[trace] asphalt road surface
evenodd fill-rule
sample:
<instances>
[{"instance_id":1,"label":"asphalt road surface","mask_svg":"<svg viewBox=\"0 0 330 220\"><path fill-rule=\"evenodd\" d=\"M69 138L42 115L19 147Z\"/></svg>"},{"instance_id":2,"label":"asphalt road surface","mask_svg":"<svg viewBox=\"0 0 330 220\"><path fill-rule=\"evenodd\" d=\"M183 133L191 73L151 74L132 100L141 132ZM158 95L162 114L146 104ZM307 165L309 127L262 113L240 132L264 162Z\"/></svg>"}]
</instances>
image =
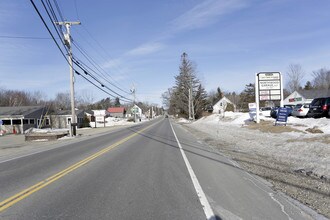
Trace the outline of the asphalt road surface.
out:
<instances>
[{"instance_id":1,"label":"asphalt road surface","mask_svg":"<svg viewBox=\"0 0 330 220\"><path fill-rule=\"evenodd\" d=\"M199 142L188 132L168 119L161 118L145 123L141 123L134 126L113 131L103 135L34 154L0 163L0 219L159 219L307 219L311 219L307 214L283 196L273 191L266 182L243 171L235 164L204 144Z\"/></svg>"}]
</instances>

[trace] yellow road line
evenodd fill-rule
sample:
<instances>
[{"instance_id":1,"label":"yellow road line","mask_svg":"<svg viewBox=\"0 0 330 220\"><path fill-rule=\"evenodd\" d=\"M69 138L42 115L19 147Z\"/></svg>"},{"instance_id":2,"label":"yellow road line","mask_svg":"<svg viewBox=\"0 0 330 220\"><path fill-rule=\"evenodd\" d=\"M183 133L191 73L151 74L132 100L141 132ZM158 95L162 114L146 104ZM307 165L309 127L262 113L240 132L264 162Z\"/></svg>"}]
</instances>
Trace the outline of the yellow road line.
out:
<instances>
[{"instance_id":1,"label":"yellow road line","mask_svg":"<svg viewBox=\"0 0 330 220\"><path fill-rule=\"evenodd\" d=\"M150 125L147 127L121 140L90 156L76 163L57 173L34 185L8 198L1 202L0 203L0 212L1 212L27 197L35 192L36 192L50 184L63 177L68 174L84 165L100 156L106 153L112 149L126 142L140 133L148 129L157 123Z\"/></svg>"}]
</instances>

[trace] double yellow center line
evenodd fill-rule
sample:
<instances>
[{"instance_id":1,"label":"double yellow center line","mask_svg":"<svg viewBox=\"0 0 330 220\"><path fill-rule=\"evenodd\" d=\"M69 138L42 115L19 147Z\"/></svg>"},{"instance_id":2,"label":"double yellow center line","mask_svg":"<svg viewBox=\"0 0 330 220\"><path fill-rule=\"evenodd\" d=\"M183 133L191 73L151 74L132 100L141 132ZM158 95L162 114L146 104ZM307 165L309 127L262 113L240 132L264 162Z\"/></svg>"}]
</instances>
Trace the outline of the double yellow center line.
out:
<instances>
[{"instance_id":1,"label":"double yellow center line","mask_svg":"<svg viewBox=\"0 0 330 220\"><path fill-rule=\"evenodd\" d=\"M140 133L148 129L155 124L153 124L121 140L90 156L76 163L57 173L49 177L30 187L8 198L1 202L0 203L0 212L1 212L27 197L43 188L68 174L84 165L98 157L106 153L112 149L126 142Z\"/></svg>"}]
</instances>

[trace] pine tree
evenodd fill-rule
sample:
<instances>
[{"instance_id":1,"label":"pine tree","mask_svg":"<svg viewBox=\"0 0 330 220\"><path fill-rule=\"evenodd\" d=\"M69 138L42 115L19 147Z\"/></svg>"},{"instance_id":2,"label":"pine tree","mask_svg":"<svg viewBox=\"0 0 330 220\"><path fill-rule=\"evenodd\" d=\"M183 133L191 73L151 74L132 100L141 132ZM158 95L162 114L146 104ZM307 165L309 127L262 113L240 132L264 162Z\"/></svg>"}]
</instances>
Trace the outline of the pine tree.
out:
<instances>
[{"instance_id":1,"label":"pine tree","mask_svg":"<svg viewBox=\"0 0 330 220\"><path fill-rule=\"evenodd\" d=\"M195 100L196 96L199 95L199 91L200 83L196 76L196 69L194 64L188 59L188 55L184 52L181 57L181 63L179 69L179 75L175 76L175 86L166 93L163 94L166 102L170 106L170 110L176 112L174 113L187 118L191 117L193 119L195 118L196 114L195 110L197 110L197 108L193 106L197 103Z\"/></svg>"},{"instance_id":2,"label":"pine tree","mask_svg":"<svg viewBox=\"0 0 330 220\"><path fill-rule=\"evenodd\" d=\"M251 83L246 85L244 90L240 95L240 108L243 110L248 110L248 103L254 103L255 101L255 84L253 83Z\"/></svg>"}]
</instances>

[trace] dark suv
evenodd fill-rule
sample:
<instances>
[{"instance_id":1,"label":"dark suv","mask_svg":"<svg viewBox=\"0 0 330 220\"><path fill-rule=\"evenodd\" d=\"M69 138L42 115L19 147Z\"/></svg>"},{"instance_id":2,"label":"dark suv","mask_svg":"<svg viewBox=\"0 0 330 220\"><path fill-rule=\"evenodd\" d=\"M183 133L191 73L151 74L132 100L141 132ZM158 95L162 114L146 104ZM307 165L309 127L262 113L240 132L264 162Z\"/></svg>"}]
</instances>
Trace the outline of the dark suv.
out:
<instances>
[{"instance_id":1,"label":"dark suv","mask_svg":"<svg viewBox=\"0 0 330 220\"><path fill-rule=\"evenodd\" d=\"M330 97L325 97L327 98L317 98L313 99L312 104L311 102L310 107L307 115L309 116L307 117L330 117Z\"/></svg>"}]
</instances>

